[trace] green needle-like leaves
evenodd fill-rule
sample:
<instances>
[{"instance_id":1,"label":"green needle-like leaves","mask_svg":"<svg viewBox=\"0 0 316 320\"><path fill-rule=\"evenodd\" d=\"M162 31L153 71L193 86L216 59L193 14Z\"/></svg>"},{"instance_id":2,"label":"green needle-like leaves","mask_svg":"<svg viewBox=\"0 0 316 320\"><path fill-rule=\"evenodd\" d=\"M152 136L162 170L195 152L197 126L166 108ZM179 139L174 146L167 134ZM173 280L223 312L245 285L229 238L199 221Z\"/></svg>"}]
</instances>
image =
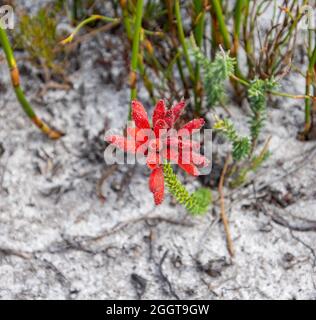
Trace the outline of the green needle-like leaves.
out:
<instances>
[{"instance_id":1,"label":"green needle-like leaves","mask_svg":"<svg viewBox=\"0 0 316 320\"><path fill-rule=\"evenodd\" d=\"M164 176L166 185L169 191L175 198L180 204L184 205L189 212L194 215L205 214L209 208L212 198L210 189L204 188L199 189L191 194L189 193L183 185L178 179L173 170L171 164L167 163L164 166Z\"/></svg>"}]
</instances>

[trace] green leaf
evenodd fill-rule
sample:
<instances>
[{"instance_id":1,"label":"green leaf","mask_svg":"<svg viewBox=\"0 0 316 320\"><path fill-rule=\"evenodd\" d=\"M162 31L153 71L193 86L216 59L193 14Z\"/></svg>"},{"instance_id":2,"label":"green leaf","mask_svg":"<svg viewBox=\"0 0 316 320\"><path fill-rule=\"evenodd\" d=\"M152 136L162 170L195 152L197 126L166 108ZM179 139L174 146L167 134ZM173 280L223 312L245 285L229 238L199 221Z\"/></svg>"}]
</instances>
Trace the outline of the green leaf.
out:
<instances>
[{"instance_id":1,"label":"green leaf","mask_svg":"<svg viewBox=\"0 0 316 320\"><path fill-rule=\"evenodd\" d=\"M264 80L260 79L255 79L250 85L248 92L248 98L251 110L251 114L248 121L250 128L251 140L253 142L257 140L266 120L266 95L267 91L274 89L277 85L276 81L273 79L268 79Z\"/></svg>"},{"instance_id":2,"label":"green leaf","mask_svg":"<svg viewBox=\"0 0 316 320\"><path fill-rule=\"evenodd\" d=\"M226 119L217 120L213 127L214 129L215 130L222 134L232 143L233 149L232 153L233 155L233 159L238 161L242 159L247 157L249 155L251 147L250 141L248 137L244 137L239 135L236 130L233 123L230 120Z\"/></svg>"},{"instance_id":3,"label":"green leaf","mask_svg":"<svg viewBox=\"0 0 316 320\"><path fill-rule=\"evenodd\" d=\"M201 67L204 77L203 76L204 89L206 93L208 105L211 107L221 102L224 102L225 96L224 83L234 72L236 61L236 59L229 56L229 54L223 51L219 51L216 55L215 60L212 62L207 58L197 46L193 45L191 51L196 61Z\"/></svg>"},{"instance_id":4,"label":"green leaf","mask_svg":"<svg viewBox=\"0 0 316 320\"><path fill-rule=\"evenodd\" d=\"M200 188L191 195L192 198L196 204L194 208L191 209L191 213L194 214L205 214L207 211L211 202L212 202L212 194L210 189L208 188Z\"/></svg>"}]
</instances>

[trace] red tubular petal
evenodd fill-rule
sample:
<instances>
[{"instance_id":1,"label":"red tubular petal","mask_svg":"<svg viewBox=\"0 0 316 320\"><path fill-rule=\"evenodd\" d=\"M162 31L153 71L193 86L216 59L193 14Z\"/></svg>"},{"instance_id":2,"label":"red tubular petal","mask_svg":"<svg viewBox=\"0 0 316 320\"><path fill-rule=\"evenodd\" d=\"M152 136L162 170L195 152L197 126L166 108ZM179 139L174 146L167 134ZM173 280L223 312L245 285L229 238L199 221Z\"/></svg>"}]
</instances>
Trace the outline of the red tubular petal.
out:
<instances>
[{"instance_id":1,"label":"red tubular petal","mask_svg":"<svg viewBox=\"0 0 316 320\"><path fill-rule=\"evenodd\" d=\"M157 167L156 158L156 154L154 158L156 159L151 159L151 157L147 157L147 165L149 169L153 170Z\"/></svg>"},{"instance_id":2,"label":"red tubular petal","mask_svg":"<svg viewBox=\"0 0 316 320\"><path fill-rule=\"evenodd\" d=\"M179 153L178 165L185 171L189 174L194 176L198 176L200 173L197 167L192 161L192 152L186 152L184 151Z\"/></svg>"},{"instance_id":3,"label":"red tubular petal","mask_svg":"<svg viewBox=\"0 0 316 320\"><path fill-rule=\"evenodd\" d=\"M157 120L157 121L154 126L154 132L157 139L160 135L160 130L166 129L170 128L169 127L166 121L161 119ZM166 130L163 131L166 132Z\"/></svg>"},{"instance_id":4,"label":"red tubular petal","mask_svg":"<svg viewBox=\"0 0 316 320\"><path fill-rule=\"evenodd\" d=\"M164 119L168 126L168 128L172 128L174 123L175 123L173 111L172 110L168 110L165 115L165 118Z\"/></svg>"},{"instance_id":5,"label":"red tubular petal","mask_svg":"<svg viewBox=\"0 0 316 320\"><path fill-rule=\"evenodd\" d=\"M145 109L142 104L138 101L137 100L133 100L132 103L132 117L134 121L137 128L142 129L149 129L150 127L150 126L147 113Z\"/></svg>"},{"instance_id":6,"label":"red tubular petal","mask_svg":"<svg viewBox=\"0 0 316 320\"><path fill-rule=\"evenodd\" d=\"M184 171L185 171L189 174L193 176L199 176L200 173L196 166L192 164L182 164L180 160L178 164Z\"/></svg>"},{"instance_id":7,"label":"red tubular petal","mask_svg":"<svg viewBox=\"0 0 316 320\"><path fill-rule=\"evenodd\" d=\"M188 149L182 149L180 152L180 156L178 157L182 160L178 162L180 162L183 164L192 164L198 167L204 167L208 165L209 165L210 162L205 156L201 154Z\"/></svg>"},{"instance_id":8,"label":"red tubular petal","mask_svg":"<svg viewBox=\"0 0 316 320\"><path fill-rule=\"evenodd\" d=\"M198 150L196 151L200 150L200 142L192 140L193 141L189 140L182 140L179 144L179 145L181 149L190 150Z\"/></svg>"},{"instance_id":9,"label":"red tubular petal","mask_svg":"<svg viewBox=\"0 0 316 320\"><path fill-rule=\"evenodd\" d=\"M131 138L135 139L135 138L137 134L140 129L139 129L135 127L127 127L127 136Z\"/></svg>"},{"instance_id":10,"label":"red tubular petal","mask_svg":"<svg viewBox=\"0 0 316 320\"><path fill-rule=\"evenodd\" d=\"M158 154L154 151L149 150L148 153L146 161L147 162L147 166L152 170L158 167L161 163L159 154Z\"/></svg>"},{"instance_id":11,"label":"red tubular petal","mask_svg":"<svg viewBox=\"0 0 316 320\"><path fill-rule=\"evenodd\" d=\"M162 157L163 155L163 158L168 160L175 164L178 164L179 160L179 151L176 149L170 148L165 149L167 150L163 150Z\"/></svg>"},{"instance_id":12,"label":"red tubular petal","mask_svg":"<svg viewBox=\"0 0 316 320\"><path fill-rule=\"evenodd\" d=\"M112 144L118 148L126 152L134 153L136 152L135 141L132 139L126 139L125 137L118 135L112 135L107 137L106 136L106 141Z\"/></svg>"},{"instance_id":13,"label":"red tubular petal","mask_svg":"<svg viewBox=\"0 0 316 320\"><path fill-rule=\"evenodd\" d=\"M168 137L166 142L168 147L175 148L180 148L181 141L177 138L179 137Z\"/></svg>"},{"instance_id":14,"label":"red tubular petal","mask_svg":"<svg viewBox=\"0 0 316 320\"><path fill-rule=\"evenodd\" d=\"M136 142L136 152L137 154L147 156L148 152L148 142L143 143L139 142L141 143Z\"/></svg>"},{"instance_id":15,"label":"red tubular petal","mask_svg":"<svg viewBox=\"0 0 316 320\"><path fill-rule=\"evenodd\" d=\"M183 100L181 101L172 107L171 112L172 110L173 116L173 124L175 123L180 116L182 112L185 107L185 101Z\"/></svg>"},{"instance_id":16,"label":"red tubular petal","mask_svg":"<svg viewBox=\"0 0 316 320\"><path fill-rule=\"evenodd\" d=\"M169 149L165 152L164 157L166 159L176 164L185 171L189 174L193 176L199 176L200 173L197 167L192 163L190 158L188 159L182 160L182 156L181 152L174 152L174 150L170 149Z\"/></svg>"},{"instance_id":17,"label":"red tubular petal","mask_svg":"<svg viewBox=\"0 0 316 320\"><path fill-rule=\"evenodd\" d=\"M152 193L153 193L154 197L155 204L158 205L162 203L164 199L164 181L163 168L159 167L153 170L150 176L149 181L149 188Z\"/></svg>"},{"instance_id":18,"label":"red tubular petal","mask_svg":"<svg viewBox=\"0 0 316 320\"><path fill-rule=\"evenodd\" d=\"M136 149L141 145L147 142L149 138L148 133L148 129L141 129L133 127L128 127L127 130L127 136L130 140L131 139L135 140L136 145ZM151 134L151 131L150 132Z\"/></svg>"},{"instance_id":19,"label":"red tubular petal","mask_svg":"<svg viewBox=\"0 0 316 320\"><path fill-rule=\"evenodd\" d=\"M191 134L193 130L197 130L201 128L205 123L205 120L202 118L198 119L195 119L191 121L186 124L179 130L179 134L184 134L186 133Z\"/></svg>"},{"instance_id":20,"label":"red tubular petal","mask_svg":"<svg viewBox=\"0 0 316 320\"><path fill-rule=\"evenodd\" d=\"M158 120L163 120L165 116L166 111L165 107L165 103L164 100L159 100L156 105L153 114L153 127L155 127Z\"/></svg>"},{"instance_id":21,"label":"red tubular petal","mask_svg":"<svg viewBox=\"0 0 316 320\"><path fill-rule=\"evenodd\" d=\"M163 202L164 198L164 189L160 189L162 190L157 190L154 194L154 201L156 205L160 205Z\"/></svg>"},{"instance_id":22,"label":"red tubular petal","mask_svg":"<svg viewBox=\"0 0 316 320\"><path fill-rule=\"evenodd\" d=\"M188 139L183 139L180 137L168 137L166 143L168 147L173 148L184 149L190 151L190 150L199 151L201 147L200 144L200 142Z\"/></svg>"},{"instance_id":23,"label":"red tubular petal","mask_svg":"<svg viewBox=\"0 0 316 320\"><path fill-rule=\"evenodd\" d=\"M114 144L118 146L120 145L122 140L123 140L122 146L123 145L124 147L124 142L125 138L123 136L117 135L110 135L105 137L105 141L111 144Z\"/></svg>"},{"instance_id":24,"label":"red tubular petal","mask_svg":"<svg viewBox=\"0 0 316 320\"><path fill-rule=\"evenodd\" d=\"M191 156L192 160L191 158L193 164L200 167L204 167L208 166L210 162L205 156L195 152L192 152Z\"/></svg>"}]
</instances>

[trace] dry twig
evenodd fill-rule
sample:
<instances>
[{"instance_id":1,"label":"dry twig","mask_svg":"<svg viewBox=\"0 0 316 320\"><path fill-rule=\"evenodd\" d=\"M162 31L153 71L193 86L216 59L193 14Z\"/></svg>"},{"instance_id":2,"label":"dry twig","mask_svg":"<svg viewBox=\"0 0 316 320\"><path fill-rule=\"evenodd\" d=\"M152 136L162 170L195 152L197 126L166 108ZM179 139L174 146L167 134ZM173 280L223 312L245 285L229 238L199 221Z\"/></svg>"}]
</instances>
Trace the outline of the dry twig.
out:
<instances>
[{"instance_id":1,"label":"dry twig","mask_svg":"<svg viewBox=\"0 0 316 320\"><path fill-rule=\"evenodd\" d=\"M223 189L225 178L226 173L228 168L228 165L230 161L230 155L228 155L225 162L223 170L221 175L219 184L218 189L220 196L220 200L221 218L223 223L226 236L227 244L227 248L232 258L235 254L231 237L231 233L230 232L228 219L225 210L224 194Z\"/></svg>"}]
</instances>

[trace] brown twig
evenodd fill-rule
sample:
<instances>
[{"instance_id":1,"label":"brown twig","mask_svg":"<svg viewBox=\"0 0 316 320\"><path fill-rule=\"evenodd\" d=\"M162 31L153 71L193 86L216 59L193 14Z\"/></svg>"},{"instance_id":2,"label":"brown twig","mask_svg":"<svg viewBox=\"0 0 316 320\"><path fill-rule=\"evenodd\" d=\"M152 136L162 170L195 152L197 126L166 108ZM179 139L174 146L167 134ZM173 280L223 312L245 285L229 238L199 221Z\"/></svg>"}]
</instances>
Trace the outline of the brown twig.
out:
<instances>
[{"instance_id":1,"label":"brown twig","mask_svg":"<svg viewBox=\"0 0 316 320\"><path fill-rule=\"evenodd\" d=\"M183 220L176 220L159 215L155 216L151 216L147 213L146 215L133 219L128 220L117 223L113 228L102 231L99 235L91 237L83 237L86 241L91 242L97 242L111 235L121 231L131 225L135 225L137 223L145 221L148 223L152 222L150 223L152 227L154 222L160 223L161 222L167 223L173 225L177 225L187 227L192 227L195 225L189 221Z\"/></svg>"},{"instance_id":2,"label":"brown twig","mask_svg":"<svg viewBox=\"0 0 316 320\"><path fill-rule=\"evenodd\" d=\"M230 232L228 219L225 210L225 205L223 188L226 174L230 160L230 155L228 155L225 161L224 167L222 171L218 188L218 191L220 195L220 200L221 218L223 223L226 236L227 246L229 253L232 257L235 255L233 244L231 237L231 233Z\"/></svg>"},{"instance_id":3,"label":"brown twig","mask_svg":"<svg viewBox=\"0 0 316 320\"><path fill-rule=\"evenodd\" d=\"M0 255L9 256L14 256L19 257L26 260L29 259L31 259L32 255L31 253L21 251L9 248L4 248L0 247Z\"/></svg>"}]
</instances>

